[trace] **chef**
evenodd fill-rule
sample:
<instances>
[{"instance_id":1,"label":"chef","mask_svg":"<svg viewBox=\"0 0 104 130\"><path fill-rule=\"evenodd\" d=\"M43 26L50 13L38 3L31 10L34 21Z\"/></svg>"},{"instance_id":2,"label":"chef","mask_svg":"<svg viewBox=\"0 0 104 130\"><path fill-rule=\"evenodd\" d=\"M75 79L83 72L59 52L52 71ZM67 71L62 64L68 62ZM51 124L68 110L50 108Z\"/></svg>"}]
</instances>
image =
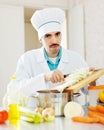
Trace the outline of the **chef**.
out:
<instances>
[{"instance_id":1,"label":"chef","mask_svg":"<svg viewBox=\"0 0 104 130\"><path fill-rule=\"evenodd\" d=\"M71 50L68 50L62 47L61 45L62 33L61 28L63 23L65 19L65 12L62 10L58 8L54 8L50 7L52 8L46 8L41 10L37 10L33 15L31 19L31 23L38 33L38 37L40 42L41 42L42 46L41 48L28 51L23 54L18 61L16 70L14 74L16 77L16 82L18 83L18 87L14 88L15 89L16 89L25 95L28 96L39 90L51 89L51 88L60 83L64 81L64 75L72 73L74 70L88 67L88 66L82 57L77 53Z\"/></svg>"}]
</instances>

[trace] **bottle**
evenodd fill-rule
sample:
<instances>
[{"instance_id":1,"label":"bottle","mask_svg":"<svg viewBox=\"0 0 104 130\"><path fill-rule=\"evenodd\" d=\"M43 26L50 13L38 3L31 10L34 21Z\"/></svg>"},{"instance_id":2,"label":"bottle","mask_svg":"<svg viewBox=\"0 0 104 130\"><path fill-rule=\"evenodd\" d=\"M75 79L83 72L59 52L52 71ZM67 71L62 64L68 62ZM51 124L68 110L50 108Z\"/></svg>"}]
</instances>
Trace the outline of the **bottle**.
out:
<instances>
[{"instance_id":1,"label":"bottle","mask_svg":"<svg viewBox=\"0 0 104 130\"><path fill-rule=\"evenodd\" d=\"M16 78L17 77L13 76L11 77L11 81L9 85L8 86L8 91L7 89L8 95L8 119L11 123L12 120L19 120L20 118L20 108L19 99L18 92L16 88L17 86L18 88Z\"/></svg>"},{"instance_id":2,"label":"bottle","mask_svg":"<svg viewBox=\"0 0 104 130\"><path fill-rule=\"evenodd\" d=\"M20 118L20 111L19 104L10 104L8 110L8 119L11 123L12 120L19 120Z\"/></svg>"}]
</instances>

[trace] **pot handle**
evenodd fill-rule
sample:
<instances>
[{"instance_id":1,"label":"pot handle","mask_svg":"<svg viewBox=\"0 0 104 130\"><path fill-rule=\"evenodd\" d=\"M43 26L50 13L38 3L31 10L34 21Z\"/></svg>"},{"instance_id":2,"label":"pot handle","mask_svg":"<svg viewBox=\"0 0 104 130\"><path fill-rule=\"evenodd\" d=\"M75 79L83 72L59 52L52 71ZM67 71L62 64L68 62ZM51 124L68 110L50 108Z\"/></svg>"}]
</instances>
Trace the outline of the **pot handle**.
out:
<instances>
[{"instance_id":1,"label":"pot handle","mask_svg":"<svg viewBox=\"0 0 104 130\"><path fill-rule=\"evenodd\" d=\"M79 97L81 94L78 92L74 93L72 93L73 97Z\"/></svg>"},{"instance_id":2,"label":"pot handle","mask_svg":"<svg viewBox=\"0 0 104 130\"><path fill-rule=\"evenodd\" d=\"M36 92L32 94L31 93L31 97L35 98L39 98L39 94L40 93Z\"/></svg>"},{"instance_id":3,"label":"pot handle","mask_svg":"<svg viewBox=\"0 0 104 130\"><path fill-rule=\"evenodd\" d=\"M37 92L34 93L30 96L33 98L37 101L38 107L42 107L42 102L39 96L40 94Z\"/></svg>"},{"instance_id":4,"label":"pot handle","mask_svg":"<svg viewBox=\"0 0 104 130\"><path fill-rule=\"evenodd\" d=\"M72 93L72 99L73 101L77 101L77 99L81 94L78 92L74 93Z\"/></svg>"}]
</instances>

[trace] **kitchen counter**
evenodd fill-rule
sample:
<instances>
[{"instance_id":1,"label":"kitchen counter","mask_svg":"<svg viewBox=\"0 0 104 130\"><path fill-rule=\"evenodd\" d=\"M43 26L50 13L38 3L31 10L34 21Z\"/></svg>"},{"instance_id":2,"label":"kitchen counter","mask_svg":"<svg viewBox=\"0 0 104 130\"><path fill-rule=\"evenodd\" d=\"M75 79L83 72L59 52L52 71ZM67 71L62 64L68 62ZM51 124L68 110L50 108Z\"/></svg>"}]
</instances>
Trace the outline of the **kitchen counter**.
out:
<instances>
[{"instance_id":1,"label":"kitchen counter","mask_svg":"<svg viewBox=\"0 0 104 130\"><path fill-rule=\"evenodd\" d=\"M22 120L20 120L20 122L16 125L10 124L7 122L4 124L0 124L0 130L104 130L104 125L96 123L92 124L87 124L83 123L73 122L71 120L67 119L64 117L56 117L54 121L49 123L43 122L45 123L37 124L29 123Z\"/></svg>"}]
</instances>

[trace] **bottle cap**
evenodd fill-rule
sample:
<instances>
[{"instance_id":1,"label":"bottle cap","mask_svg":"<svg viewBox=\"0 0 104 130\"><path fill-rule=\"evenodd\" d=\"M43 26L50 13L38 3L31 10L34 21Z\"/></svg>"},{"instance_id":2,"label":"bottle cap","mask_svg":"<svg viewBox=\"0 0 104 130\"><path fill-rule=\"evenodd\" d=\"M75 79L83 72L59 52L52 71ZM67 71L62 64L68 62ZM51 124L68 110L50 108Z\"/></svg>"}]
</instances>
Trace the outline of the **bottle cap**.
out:
<instances>
[{"instance_id":1,"label":"bottle cap","mask_svg":"<svg viewBox=\"0 0 104 130\"><path fill-rule=\"evenodd\" d=\"M12 80L16 80L16 76L14 75L9 78Z\"/></svg>"}]
</instances>

